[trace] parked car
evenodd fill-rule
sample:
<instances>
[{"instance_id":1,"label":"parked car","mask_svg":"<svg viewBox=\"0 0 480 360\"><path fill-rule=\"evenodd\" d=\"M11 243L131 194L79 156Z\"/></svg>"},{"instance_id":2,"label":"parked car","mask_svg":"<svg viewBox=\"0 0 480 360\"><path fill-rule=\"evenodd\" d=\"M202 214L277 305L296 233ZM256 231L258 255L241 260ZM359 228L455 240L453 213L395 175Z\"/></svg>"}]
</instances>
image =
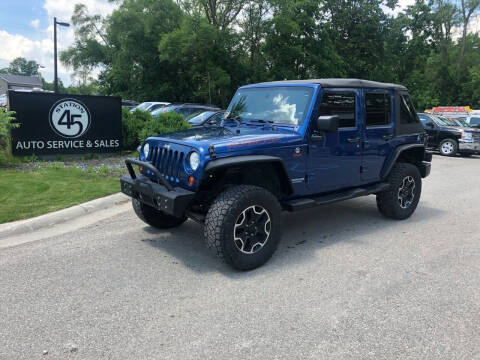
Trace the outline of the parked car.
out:
<instances>
[{"instance_id":1,"label":"parked car","mask_svg":"<svg viewBox=\"0 0 480 360\"><path fill-rule=\"evenodd\" d=\"M405 86L352 79L321 79L285 81L248 85L238 89L227 110L228 117L221 126L204 126L148 138L141 146L138 159L125 160L129 174L121 178L121 190L133 198L133 207L138 217L151 226L162 229L180 226L188 217L203 224L206 244L222 259L237 269L248 270L261 266L271 257L278 245L281 235L281 210L296 211L365 195L376 194L378 210L385 216L394 219L406 219L413 214L420 199L423 178L430 174L431 153L425 150L425 134ZM134 165L139 167L139 172L135 172Z\"/></svg>"},{"instance_id":2,"label":"parked car","mask_svg":"<svg viewBox=\"0 0 480 360\"><path fill-rule=\"evenodd\" d=\"M129 110L132 112L136 110L147 111L152 111L159 108L163 108L166 106L170 105L170 103L166 102L144 102Z\"/></svg>"},{"instance_id":3,"label":"parked car","mask_svg":"<svg viewBox=\"0 0 480 360\"><path fill-rule=\"evenodd\" d=\"M122 107L126 108L130 110L135 107L139 105L139 103L135 101L131 100L122 100Z\"/></svg>"},{"instance_id":4,"label":"parked car","mask_svg":"<svg viewBox=\"0 0 480 360\"><path fill-rule=\"evenodd\" d=\"M151 106L146 110L151 113L152 113L156 110L165 108L166 107L171 105L171 103L165 102L159 102L161 103L156 103Z\"/></svg>"},{"instance_id":5,"label":"parked car","mask_svg":"<svg viewBox=\"0 0 480 360\"><path fill-rule=\"evenodd\" d=\"M428 135L428 147L439 151L442 156L454 156L458 153L468 156L472 154L476 154L480 152L480 133L470 128L464 128L456 125L454 121L441 116L429 114L419 113L418 115L423 127Z\"/></svg>"},{"instance_id":6,"label":"parked car","mask_svg":"<svg viewBox=\"0 0 480 360\"><path fill-rule=\"evenodd\" d=\"M225 111L221 110L223 111L209 111L201 112L200 114L189 117L187 120L191 126L202 126L221 125L222 121L224 120L225 112Z\"/></svg>"},{"instance_id":7,"label":"parked car","mask_svg":"<svg viewBox=\"0 0 480 360\"><path fill-rule=\"evenodd\" d=\"M173 111L178 113L182 115L186 119L194 116L206 111L220 111L221 109L212 105L193 104L187 103L180 104L173 104L160 109L158 109L152 112L152 115L155 117L161 114L166 112Z\"/></svg>"},{"instance_id":8,"label":"parked car","mask_svg":"<svg viewBox=\"0 0 480 360\"><path fill-rule=\"evenodd\" d=\"M7 106L7 101L8 99L6 94L0 94L0 107L6 108Z\"/></svg>"},{"instance_id":9,"label":"parked car","mask_svg":"<svg viewBox=\"0 0 480 360\"><path fill-rule=\"evenodd\" d=\"M480 128L480 114L478 115L472 115L466 118L468 119L466 120L470 127L479 128Z\"/></svg>"}]
</instances>

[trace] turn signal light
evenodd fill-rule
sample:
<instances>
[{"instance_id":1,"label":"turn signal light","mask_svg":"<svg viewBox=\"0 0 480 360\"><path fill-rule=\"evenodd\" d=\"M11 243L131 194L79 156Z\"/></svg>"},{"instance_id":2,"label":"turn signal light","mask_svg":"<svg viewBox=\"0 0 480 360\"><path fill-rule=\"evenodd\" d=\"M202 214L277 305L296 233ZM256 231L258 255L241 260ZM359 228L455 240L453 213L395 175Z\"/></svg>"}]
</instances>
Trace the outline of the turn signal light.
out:
<instances>
[{"instance_id":1,"label":"turn signal light","mask_svg":"<svg viewBox=\"0 0 480 360\"><path fill-rule=\"evenodd\" d=\"M194 180L195 180L193 176L191 176L188 178L188 182L189 186L193 186L194 182Z\"/></svg>"}]
</instances>

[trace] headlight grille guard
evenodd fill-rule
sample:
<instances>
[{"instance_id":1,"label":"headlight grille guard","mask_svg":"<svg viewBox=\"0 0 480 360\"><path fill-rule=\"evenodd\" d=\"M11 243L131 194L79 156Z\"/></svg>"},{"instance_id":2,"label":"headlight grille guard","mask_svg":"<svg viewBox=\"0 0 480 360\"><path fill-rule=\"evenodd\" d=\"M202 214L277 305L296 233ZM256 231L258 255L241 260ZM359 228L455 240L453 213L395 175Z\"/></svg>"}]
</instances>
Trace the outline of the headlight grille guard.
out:
<instances>
[{"instance_id":1,"label":"headlight grille guard","mask_svg":"<svg viewBox=\"0 0 480 360\"><path fill-rule=\"evenodd\" d=\"M132 165L133 164L144 167L145 168L149 170L157 177L159 184L163 185L169 191L173 191L174 189L171 184L167 181L157 168L150 163L130 158L129 158L125 160L126 167L132 179L136 179L136 175Z\"/></svg>"}]
</instances>

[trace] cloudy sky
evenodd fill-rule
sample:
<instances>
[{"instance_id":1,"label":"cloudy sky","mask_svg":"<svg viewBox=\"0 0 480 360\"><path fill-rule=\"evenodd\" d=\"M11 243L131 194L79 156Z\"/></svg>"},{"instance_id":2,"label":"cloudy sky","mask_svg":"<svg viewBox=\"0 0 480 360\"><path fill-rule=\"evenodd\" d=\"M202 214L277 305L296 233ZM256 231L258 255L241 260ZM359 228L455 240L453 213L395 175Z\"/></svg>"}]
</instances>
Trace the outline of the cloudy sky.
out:
<instances>
[{"instance_id":1,"label":"cloudy sky","mask_svg":"<svg viewBox=\"0 0 480 360\"><path fill-rule=\"evenodd\" d=\"M97 13L105 16L112 12L115 6L106 0L0 0L0 68L7 67L10 61L19 56L36 61L44 67L40 69L42 76L48 81L53 81L53 17L56 16L59 21L69 22L73 12L74 4L79 3L85 4L91 13ZM57 28L58 46L59 51L67 48L74 40L73 28ZM71 84L71 69L64 68L59 62L59 76L65 85ZM414 2L414 0L399 0L401 9Z\"/></svg>"},{"instance_id":2,"label":"cloudy sky","mask_svg":"<svg viewBox=\"0 0 480 360\"><path fill-rule=\"evenodd\" d=\"M73 12L74 4L79 3L85 4L90 12L106 15L112 12L115 6L106 0L0 0L0 68L7 67L10 61L19 56L36 61L44 67L40 69L42 75L48 82L53 80L53 19L55 15L58 21L69 22ZM57 45L59 51L67 48L74 40L73 28L57 27ZM70 84L72 69L66 69L59 62L59 76L66 85Z\"/></svg>"}]
</instances>

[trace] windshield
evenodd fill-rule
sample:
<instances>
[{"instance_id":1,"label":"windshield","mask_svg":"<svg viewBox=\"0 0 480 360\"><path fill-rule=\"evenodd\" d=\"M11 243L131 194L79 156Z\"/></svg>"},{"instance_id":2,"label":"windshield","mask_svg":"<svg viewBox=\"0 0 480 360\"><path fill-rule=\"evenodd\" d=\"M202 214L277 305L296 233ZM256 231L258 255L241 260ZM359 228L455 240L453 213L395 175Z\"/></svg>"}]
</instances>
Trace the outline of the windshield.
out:
<instances>
[{"instance_id":1,"label":"windshield","mask_svg":"<svg viewBox=\"0 0 480 360\"><path fill-rule=\"evenodd\" d=\"M439 125L446 126L457 126L454 124L448 119L442 116L436 115L434 117L436 121Z\"/></svg>"},{"instance_id":2,"label":"windshield","mask_svg":"<svg viewBox=\"0 0 480 360\"><path fill-rule=\"evenodd\" d=\"M146 102L142 103L135 107L133 110L140 110L144 111L153 103L149 102Z\"/></svg>"},{"instance_id":3,"label":"windshield","mask_svg":"<svg viewBox=\"0 0 480 360\"><path fill-rule=\"evenodd\" d=\"M464 119L464 117L448 116L446 115L442 118L445 118L451 125L449 126L461 127L463 126L460 121Z\"/></svg>"},{"instance_id":4,"label":"windshield","mask_svg":"<svg viewBox=\"0 0 480 360\"><path fill-rule=\"evenodd\" d=\"M457 126L465 127L469 127L468 123L466 122L465 118L453 118L452 120L457 124L459 125Z\"/></svg>"},{"instance_id":5,"label":"windshield","mask_svg":"<svg viewBox=\"0 0 480 360\"><path fill-rule=\"evenodd\" d=\"M207 111L199 114L197 114L188 118L187 119L188 122L192 124L200 124L202 123L216 112L211 111Z\"/></svg>"},{"instance_id":6,"label":"windshield","mask_svg":"<svg viewBox=\"0 0 480 360\"><path fill-rule=\"evenodd\" d=\"M241 89L237 91L230 104L227 110L228 117L237 119L240 121L265 121L283 124L298 125L302 124L305 118L313 92L313 88L307 87L266 87L264 88L257 88Z\"/></svg>"},{"instance_id":7,"label":"windshield","mask_svg":"<svg viewBox=\"0 0 480 360\"><path fill-rule=\"evenodd\" d=\"M155 104L153 105L149 107L148 106L148 111L151 112L152 112L160 108L162 108L166 107L166 104Z\"/></svg>"},{"instance_id":8,"label":"windshield","mask_svg":"<svg viewBox=\"0 0 480 360\"><path fill-rule=\"evenodd\" d=\"M176 108L173 106L165 106L152 111L151 114L154 117L156 117L161 114L164 113L174 110Z\"/></svg>"}]
</instances>

